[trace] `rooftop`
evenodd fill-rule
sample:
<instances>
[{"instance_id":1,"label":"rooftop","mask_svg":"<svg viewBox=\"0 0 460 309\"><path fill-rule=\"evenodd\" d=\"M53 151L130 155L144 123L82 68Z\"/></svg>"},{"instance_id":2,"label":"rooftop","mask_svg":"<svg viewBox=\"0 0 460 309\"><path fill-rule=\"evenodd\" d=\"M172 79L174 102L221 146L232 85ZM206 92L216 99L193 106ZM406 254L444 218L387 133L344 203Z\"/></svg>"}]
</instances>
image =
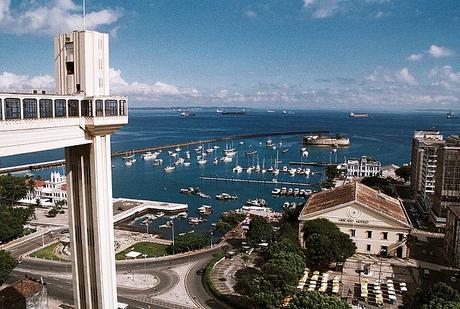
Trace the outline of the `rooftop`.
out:
<instances>
[{"instance_id":1,"label":"rooftop","mask_svg":"<svg viewBox=\"0 0 460 309\"><path fill-rule=\"evenodd\" d=\"M351 202L356 202L365 205L397 220L405 224L410 225L410 223L402 206L399 200L391 197L358 182L352 182L328 191L324 191L313 194L305 205L300 215L301 217L323 210Z\"/></svg>"},{"instance_id":2,"label":"rooftop","mask_svg":"<svg viewBox=\"0 0 460 309\"><path fill-rule=\"evenodd\" d=\"M0 291L0 296L2 293L11 294L11 290L13 290L24 297L26 299L27 299L39 292L43 289L44 285L39 282L36 281L28 278L25 278L15 283L11 286Z\"/></svg>"}]
</instances>

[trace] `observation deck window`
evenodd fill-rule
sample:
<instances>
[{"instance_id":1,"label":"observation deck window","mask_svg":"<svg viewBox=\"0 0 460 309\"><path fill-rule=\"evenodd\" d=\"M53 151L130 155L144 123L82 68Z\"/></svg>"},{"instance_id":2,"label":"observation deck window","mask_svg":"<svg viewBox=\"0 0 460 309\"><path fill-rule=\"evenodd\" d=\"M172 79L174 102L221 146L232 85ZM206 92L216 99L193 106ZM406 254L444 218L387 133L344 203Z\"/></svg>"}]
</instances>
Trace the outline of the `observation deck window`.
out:
<instances>
[{"instance_id":1,"label":"observation deck window","mask_svg":"<svg viewBox=\"0 0 460 309\"><path fill-rule=\"evenodd\" d=\"M119 115L122 116L126 116L126 100L120 100L119 103Z\"/></svg>"},{"instance_id":2,"label":"observation deck window","mask_svg":"<svg viewBox=\"0 0 460 309\"><path fill-rule=\"evenodd\" d=\"M25 98L27 99L23 99L23 118L26 119L30 119L37 118L37 100L35 99L29 98Z\"/></svg>"},{"instance_id":3,"label":"observation deck window","mask_svg":"<svg viewBox=\"0 0 460 309\"><path fill-rule=\"evenodd\" d=\"M39 102L40 114L40 118L49 118L53 117L52 102L52 100L50 99L40 99Z\"/></svg>"},{"instance_id":4,"label":"observation deck window","mask_svg":"<svg viewBox=\"0 0 460 309\"><path fill-rule=\"evenodd\" d=\"M103 100L99 100L101 99L97 100L96 101L96 116L103 116Z\"/></svg>"},{"instance_id":5,"label":"observation deck window","mask_svg":"<svg viewBox=\"0 0 460 309\"><path fill-rule=\"evenodd\" d=\"M54 101L55 107L55 117L66 117L66 100L62 99L57 99Z\"/></svg>"},{"instance_id":6,"label":"observation deck window","mask_svg":"<svg viewBox=\"0 0 460 309\"><path fill-rule=\"evenodd\" d=\"M5 101L5 119L20 119L21 117L20 100L17 98L6 98Z\"/></svg>"},{"instance_id":7,"label":"observation deck window","mask_svg":"<svg viewBox=\"0 0 460 309\"><path fill-rule=\"evenodd\" d=\"M90 100L82 100L81 103L81 116L84 117L92 117L92 101Z\"/></svg>"},{"instance_id":8,"label":"observation deck window","mask_svg":"<svg viewBox=\"0 0 460 309\"><path fill-rule=\"evenodd\" d=\"M118 112L117 100L105 100L105 115L108 116L116 116L118 115L117 111Z\"/></svg>"},{"instance_id":9,"label":"observation deck window","mask_svg":"<svg viewBox=\"0 0 460 309\"><path fill-rule=\"evenodd\" d=\"M79 101L77 100L68 100L68 117L79 117Z\"/></svg>"}]
</instances>

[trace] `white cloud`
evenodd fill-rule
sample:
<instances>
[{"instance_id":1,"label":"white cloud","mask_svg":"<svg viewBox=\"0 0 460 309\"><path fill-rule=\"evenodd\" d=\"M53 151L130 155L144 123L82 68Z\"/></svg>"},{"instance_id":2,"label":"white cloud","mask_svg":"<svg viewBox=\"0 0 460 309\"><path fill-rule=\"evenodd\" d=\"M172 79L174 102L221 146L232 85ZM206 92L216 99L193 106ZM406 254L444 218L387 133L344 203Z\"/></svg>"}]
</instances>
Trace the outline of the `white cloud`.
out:
<instances>
[{"instance_id":1,"label":"white cloud","mask_svg":"<svg viewBox=\"0 0 460 309\"><path fill-rule=\"evenodd\" d=\"M407 67L405 67L395 74L397 80L398 80L409 85L414 86L418 85L418 83L416 79L409 71Z\"/></svg>"},{"instance_id":2,"label":"white cloud","mask_svg":"<svg viewBox=\"0 0 460 309\"><path fill-rule=\"evenodd\" d=\"M385 84L394 86L401 85L405 85L414 86L419 85L414 75L412 75L407 67L405 67L400 70L393 72L379 65L375 70L364 78L368 82L375 84Z\"/></svg>"},{"instance_id":3,"label":"white cloud","mask_svg":"<svg viewBox=\"0 0 460 309\"><path fill-rule=\"evenodd\" d=\"M43 33L51 35L64 32L82 29L83 23L83 19L80 5L76 5L72 0L55 0L49 1L43 4L38 4L34 1L30 2L27 6L19 6L19 9L12 9L11 4L11 0L0 0L0 32L21 34L28 33ZM86 28L93 30L105 25L110 25L116 22L122 15L120 10L112 9L102 9L98 11L87 12L86 17Z\"/></svg>"},{"instance_id":4,"label":"white cloud","mask_svg":"<svg viewBox=\"0 0 460 309\"><path fill-rule=\"evenodd\" d=\"M444 58L451 57L455 55L455 51L451 49L442 46L432 45L431 45L429 49L419 53L414 53L407 57L407 60L415 62L421 60L425 55L434 58Z\"/></svg>"},{"instance_id":5,"label":"white cloud","mask_svg":"<svg viewBox=\"0 0 460 309\"><path fill-rule=\"evenodd\" d=\"M340 9L338 1L341 0L303 0L303 7L306 11L311 12L311 17L321 19L331 17L337 13Z\"/></svg>"},{"instance_id":6,"label":"white cloud","mask_svg":"<svg viewBox=\"0 0 460 309\"><path fill-rule=\"evenodd\" d=\"M411 54L407 59L407 60L412 61L414 62L419 61L423 58L423 54L421 53L417 53L415 54Z\"/></svg>"},{"instance_id":7,"label":"white cloud","mask_svg":"<svg viewBox=\"0 0 460 309\"><path fill-rule=\"evenodd\" d=\"M455 54L454 51L448 48L442 46L432 45L427 52L429 55L435 58L441 58L450 57L454 55Z\"/></svg>"},{"instance_id":8,"label":"white cloud","mask_svg":"<svg viewBox=\"0 0 460 309\"><path fill-rule=\"evenodd\" d=\"M254 18L258 16L256 12L253 10L248 9L250 10L245 10L244 13L247 17Z\"/></svg>"},{"instance_id":9,"label":"white cloud","mask_svg":"<svg viewBox=\"0 0 460 309\"><path fill-rule=\"evenodd\" d=\"M49 75L41 75L33 77L32 78L26 75L20 75L5 71L0 75L0 90L4 92L10 91L14 91L18 92L21 91L42 90L53 91L55 88L54 78Z\"/></svg>"},{"instance_id":10,"label":"white cloud","mask_svg":"<svg viewBox=\"0 0 460 309\"><path fill-rule=\"evenodd\" d=\"M135 81L130 83L123 78L121 70L110 68L110 85L112 94L127 95L134 95L136 99L143 100L154 99L160 97L177 97L175 98L194 97L200 94L197 89L191 88L181 88L177 86L159 81L152 84L149 84Z\"/></svg>"},{"instance_id":11,"label":"white cloud","mask_svg":"<svg viewBox=\"0 0 460 309\"><path fill-rule=\"evenodd\" d=\"M446 65L439 69L439 68L432 69L430 73L430 76L433 80L433 85L438 86L438 85L442 86L446 88L451 88L458 89L460 85L460 72L454 72L453 68L449 65Z\"/></svg>"}]
</instances>

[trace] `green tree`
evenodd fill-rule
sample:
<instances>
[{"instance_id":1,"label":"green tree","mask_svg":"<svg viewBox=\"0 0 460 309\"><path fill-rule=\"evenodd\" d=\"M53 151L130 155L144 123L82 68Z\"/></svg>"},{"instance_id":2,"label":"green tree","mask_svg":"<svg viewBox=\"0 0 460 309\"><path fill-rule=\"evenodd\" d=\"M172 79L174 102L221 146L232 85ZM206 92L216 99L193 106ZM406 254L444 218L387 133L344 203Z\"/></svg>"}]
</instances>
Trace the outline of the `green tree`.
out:
<instances>
[{"instance_id":1,"label":"green tree","mask_svg":"<svg viewBox=\"0 0 460 309\"><path fill-rule=\"evenodd\" d=\"M346 259L354 254L356 249L355 245L347 234L341 232L339 228L335 224L324 218L307 221L303 228L304 238L306 249L306 256L308 263L315 267L326 268L333 262L345 262Z\"/></svg>"},{"instance_id":2,"label":"green tree","mask_svg":"<svg viewBox=\"0 0 460 309\"><path fill-rule=\"evenodd\" d=\"M168 249L170 253L174 253L185 252L203 248L210 245L211 239L210 235L199 233L193 233L189 234L182 235L175 239L174 245L170 245Z\"/></svg>"},{"instance_id":3,"label":"green tree","mask_svg":"<svg viewBox=\"0 0 460 309\"><path fill-rule=\"evenodd\" d=\"M411 166L409 165L405 166L403 166L397 169L395 172L396 175L402 178L406 181L407 181L410 179L411 175Z\"/></svg>"},{"instance_id":4,"label":"green tree","mask_svg":"<svg viewBox=\"0 0 460 309\"><path fill-rule=\"evenodd\" d=\"M253 217L249 225L249 230L246 235L249 244L254 245L263 242L271 243L272 239L273 230L271 224L265 218L261 217Z\"/></svg>"},{"instance_id":5,"label":"green tree","mask_svg":"<svg viewBox=\"0 0 460 309\"><path fill-rule=\"evenodd\" d=\"M25 181L23 177L16 177L9 174L0 176L0 206L13 206L14 202L25 197L28 191Z\"/></svg>"},{"instance_id":6,"label":"green tree","mask_svg":"<svg viewBox=\"0 0 460 309\"><path fill-rule=\"evenodd\" d=\"M215 231L222 234L226 234L228 232L233 228L233 226L227 222L225 222L221 220L219 220L216 224L214 228Z\"/></svg>"},{"instance_id":7,"label":"green tree","mask_svg":"<svg viewBox=\"0 0 460 309\"><path fill-rule=\"evenodd\" d=\"M4 250L0 250L0 285L2 285L7 279L12 270L15 268L16 264L15 260L10 254L10 253Z\"/></svg>"},{"instance_id":8,"label":"green tree","mask_svg":"<svg viewBox=\"0 0 460 309\"><path fill-rule=\"evenodd\" d=\"M333 179L339 176L340 175L340 171L337 169L337 165L333 164L329 165L326 168L325 174L327 179Z\"/></svg>"},{"instance_id":9,"label":"green tree","mask_svg":"<svg viewBox=\"0 0 460 309\"><path fill-rule=\"evenodd\" d=\"M456 290L449 286L444 283L436 283L430 288L422 289L418 289L412 292L406 293L403 297L403 308L412 309L460 309L460 293Z\"/></svg>"},{"instance_id":10,"label":"green tree","mask_svg":"<svg viewBox=\"0 0 460 309\"><path fill-rule=\"evenodd\" d=\"M23 234L23 227L27 222L33 212L33 208L26 208L18 207L16 208L9 207L5 208L0 208L0 242L7 242L16 238Z\"/></svg>"},{"instance_id":11,"label":"green tree","mask_svg":"<svg viewBox=\"0 0 460 309\"><path fill-rule=\"evenodd\" d=\"M301 291L294 294L290 303L287 308L290 309L303 309L307 308L312 309L347 309L351 308L347 303L338 298L334 296L329 296L316 291L306 292L308 291Z\"/></svg>"}]
</instances>

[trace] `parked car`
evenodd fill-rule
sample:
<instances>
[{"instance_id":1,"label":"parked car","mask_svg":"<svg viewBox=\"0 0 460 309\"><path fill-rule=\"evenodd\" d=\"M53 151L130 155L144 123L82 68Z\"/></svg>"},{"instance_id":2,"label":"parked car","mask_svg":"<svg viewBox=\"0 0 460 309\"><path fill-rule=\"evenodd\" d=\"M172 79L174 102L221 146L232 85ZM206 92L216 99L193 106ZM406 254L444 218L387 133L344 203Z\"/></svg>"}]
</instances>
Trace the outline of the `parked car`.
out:
<instances>
[{"instance_id":1,"label":"parked car","mask_svg":"<svg viewBox=\"0 0 460 309\"><path fill-rule=\"evenodd\" d=\"M200 269L198 270L197 270L196 274L199 275L203 275L204 273L204 269Z\"/></svg>"},{"instance_id":2,"label":"parked car","mask_svg":"<svg viewBox=\"0 0 460 309\"><path fill-rule=\"evenodd\" d=\"M423 278L426 279L430 279L431 275L431 273L429 269L423 269Z\"/></svg>"}]
</instances>

